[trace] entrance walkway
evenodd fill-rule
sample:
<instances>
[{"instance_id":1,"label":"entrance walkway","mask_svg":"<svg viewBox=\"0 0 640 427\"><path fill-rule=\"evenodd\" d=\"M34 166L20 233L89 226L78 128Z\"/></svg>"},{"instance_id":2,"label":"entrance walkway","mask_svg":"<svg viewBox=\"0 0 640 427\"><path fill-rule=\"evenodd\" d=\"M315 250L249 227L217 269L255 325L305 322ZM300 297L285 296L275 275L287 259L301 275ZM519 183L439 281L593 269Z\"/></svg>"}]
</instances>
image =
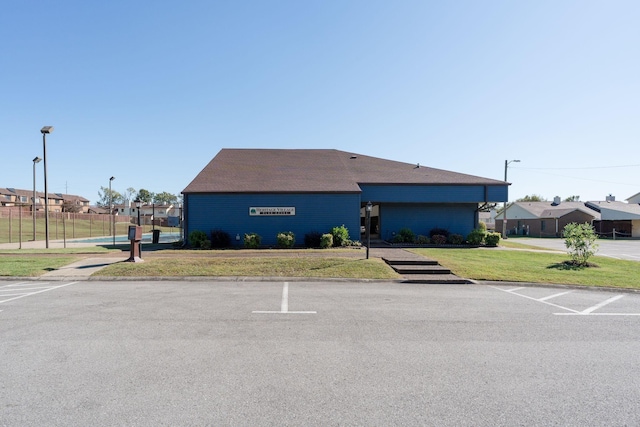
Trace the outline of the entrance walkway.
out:
<instances>
[{"instance_id":1,"label":"entrance walkway","mask_svg":"<svg viewBox=\"0 0 640 427\"><path fill-rule=\"evenodd\" d=\"M404 277L406 283L448 284L469 284L474 282L464 279L452 274L450 270L439 265L437 261L431 260L408 251L402 248L390 248L371 248L371 255L382 259L398 273Z\"/></svg>"}]
</instances>

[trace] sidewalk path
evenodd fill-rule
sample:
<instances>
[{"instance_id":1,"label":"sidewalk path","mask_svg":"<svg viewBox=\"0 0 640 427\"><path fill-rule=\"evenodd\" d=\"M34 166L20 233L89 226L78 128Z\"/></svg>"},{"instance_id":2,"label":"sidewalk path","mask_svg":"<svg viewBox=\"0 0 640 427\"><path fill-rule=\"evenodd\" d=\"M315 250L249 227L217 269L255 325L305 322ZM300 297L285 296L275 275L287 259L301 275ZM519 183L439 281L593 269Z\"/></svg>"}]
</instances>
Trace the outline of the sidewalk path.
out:
<instances>
[{"instance_id":1,"label":"sidewalk path","mask_svg":"<svg viewBox=\"0 0 640 427\"><path fill-rule=\"evenodd\" d=\"M111 264L124 261L123 257L102 257L100 258L87 258L59 268L55 270L46 273L41 276L41 278L57 280L79 280L86 279L92 274L105 267Z\"/></svg>"}]
</instances>

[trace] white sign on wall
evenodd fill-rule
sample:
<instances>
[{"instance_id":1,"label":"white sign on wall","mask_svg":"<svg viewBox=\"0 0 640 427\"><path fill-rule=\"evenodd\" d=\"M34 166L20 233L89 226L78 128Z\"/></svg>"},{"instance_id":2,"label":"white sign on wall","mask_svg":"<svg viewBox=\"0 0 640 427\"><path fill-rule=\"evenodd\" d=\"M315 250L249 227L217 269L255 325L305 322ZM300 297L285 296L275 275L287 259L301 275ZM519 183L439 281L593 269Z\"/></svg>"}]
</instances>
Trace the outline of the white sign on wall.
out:
<instances>
[{"instance_id":1,"label":"white sign on wall","mask_svg":"<svg viewBox=\"0 0 640 427\"><path fill-rule=\"evenodd\" d=\"M295 216L295 207L250 207L249 212L250 216Z\"/></svg>"}]
</instances>

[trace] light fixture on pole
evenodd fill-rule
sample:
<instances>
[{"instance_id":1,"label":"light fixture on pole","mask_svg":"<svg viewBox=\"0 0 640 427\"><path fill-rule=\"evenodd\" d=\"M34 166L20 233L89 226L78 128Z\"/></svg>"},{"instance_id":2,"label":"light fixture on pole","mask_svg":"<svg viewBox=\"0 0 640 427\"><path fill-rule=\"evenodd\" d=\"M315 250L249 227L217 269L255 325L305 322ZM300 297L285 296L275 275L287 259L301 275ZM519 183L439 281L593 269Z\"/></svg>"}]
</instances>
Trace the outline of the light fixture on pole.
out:
<instances>
[{"instance_id":1,"label":"light fixture on pole","mask_svg":"<svg viewBox=\"0 0 640 427\"><path fill-rule=\"evenodd\" d=\"M115 246L115 216L113 212L113 203L112 182L115 178L113 175L109 180L109 212L111 221L110 222L110 227L113 227L113 246Z\"/></svg>"},{"instance_id":2,"label":"light fixture on pole","mask_svg":"<svg viewBox=\"0 0 640 427\"><path fill-rule=\"evenodd\" d=\"M139 226L141 225L140 220L140 208L142 204L142 202L140 198L138 196L134 201L137 211L137 225Z\"/></svg>"},{"instance_id":3,"label":"light fixture on pole","mask_svg":"<svg viewBox=\"0 0 640 427\"><path fill-rule=\"evenodd\" d=\"M508 192L507 194L507 199L504 203L503 212L503 218L502 237L506 239L506 233L507 219L506 214L508 198ZM504 173L504 178L505 184L507 181L507 175L508 165L513 162L520 162L520 160L505 160Z\"/></svg>"},{"instance_id":4,"label":"light fixture on pole","mask_svg":"<svg viewBox=\"0 0 640 427\"><path fill-rule=\"evenodd\" d=\"M370 221L371 217L372 203L369 201L366 206L365 211L366 209L366 236L367 240L366 255L366 259L369 259L370 237Z\"/></svg>"},{"instance_id":5,"label":"light fixture on pole","mask_svg":"<svg viewBox=\"0 0 640 427\"><path fill-rule=\"evenodd\" d=\"M44 180L44 197L45 219L45 236L46 248L49 249L49 207L48 198L47 175L47 167L46 144L46 135L51 133L54 130L53 126L45 126L40 130L43 136L43 140Z\"/></svg>"},{"instance_id":6,"label":"light fixture on pole","mask_svg":"<svg viewBox=\"0 0 640 427\"><path fill-rule=\"evenodd\" d=\"M33 227L33 241L36 241L36 216L37 208L36 201L37 197L36 190L36 163L39 163L42 159L39 157L35 157L33 160L33 196L32 205Z\"/></svg>"}]
</instances>

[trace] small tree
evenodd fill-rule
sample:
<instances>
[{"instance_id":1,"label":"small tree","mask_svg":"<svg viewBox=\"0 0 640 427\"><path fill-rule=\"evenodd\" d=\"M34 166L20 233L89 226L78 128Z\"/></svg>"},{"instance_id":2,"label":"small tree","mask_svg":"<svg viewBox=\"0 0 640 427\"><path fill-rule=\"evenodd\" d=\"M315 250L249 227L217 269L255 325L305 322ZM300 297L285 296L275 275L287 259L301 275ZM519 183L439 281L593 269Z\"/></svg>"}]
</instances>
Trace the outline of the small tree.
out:
<instances>
[{"instance_id":1,"label":"small tree","mask_svg":"<svg viewBox=\"0 0 640 427\"><path fill-rule=\"evenodd\" d=\"M565 245L574 264L580 266L588 266L588 259L596 253L598 245L596 242L597 236L590 224L586 223L581 224L575 223L571 223L566 225L563 231L565 240Z\"/></svg>"}]
</instances>

